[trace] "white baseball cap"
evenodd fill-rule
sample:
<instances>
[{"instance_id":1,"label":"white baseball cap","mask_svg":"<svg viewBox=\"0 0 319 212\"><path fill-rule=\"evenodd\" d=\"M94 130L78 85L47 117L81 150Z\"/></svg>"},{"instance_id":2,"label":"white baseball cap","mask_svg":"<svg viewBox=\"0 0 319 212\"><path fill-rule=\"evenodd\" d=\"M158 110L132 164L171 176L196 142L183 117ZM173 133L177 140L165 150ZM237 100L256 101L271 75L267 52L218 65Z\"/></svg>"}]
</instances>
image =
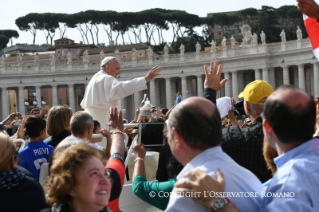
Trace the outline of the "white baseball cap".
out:
<instances>
[{"instance_id":1,"label":"white baseball cap","mask_svg":"<svg viewBox=\"0 0 319 212\"><path fill-rule=\"evenodd\" d=\"M105 57L102 61L101 63L101 67L102 67L108 63L110 61L114 59L116 59L116 57L108 56L109 57Z\"/></svg>"}]
</instances>

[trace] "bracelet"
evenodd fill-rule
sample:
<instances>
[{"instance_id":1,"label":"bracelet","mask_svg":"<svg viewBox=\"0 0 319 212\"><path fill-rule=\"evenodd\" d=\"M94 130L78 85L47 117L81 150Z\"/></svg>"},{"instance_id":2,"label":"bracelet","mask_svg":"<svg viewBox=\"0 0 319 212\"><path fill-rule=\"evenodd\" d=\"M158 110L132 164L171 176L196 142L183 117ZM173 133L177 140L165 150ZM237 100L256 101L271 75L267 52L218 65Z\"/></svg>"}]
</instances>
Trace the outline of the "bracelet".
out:
<instances>
[{"instance_id":1,"label":"bracelet","mask_svg":"<svg viewBox=\"0 0 319 212\"><path fill-rule=\"evenodd\" d=\"M144 159L140 157L137 157L134 161L134 163L139 160L144 161Z\"/></svg>"},{"instance_id":2,"label":"bracelet","mask_svg":"<svg viewBox=\"0 0 319 212\"><path fill-rule=\"evenodd\" d=\"M124 136L125 133L121 131L116 131L112 133L112 135L117 134L122 134L124 138L125 134Z\"/></svg>"}]
</instances>

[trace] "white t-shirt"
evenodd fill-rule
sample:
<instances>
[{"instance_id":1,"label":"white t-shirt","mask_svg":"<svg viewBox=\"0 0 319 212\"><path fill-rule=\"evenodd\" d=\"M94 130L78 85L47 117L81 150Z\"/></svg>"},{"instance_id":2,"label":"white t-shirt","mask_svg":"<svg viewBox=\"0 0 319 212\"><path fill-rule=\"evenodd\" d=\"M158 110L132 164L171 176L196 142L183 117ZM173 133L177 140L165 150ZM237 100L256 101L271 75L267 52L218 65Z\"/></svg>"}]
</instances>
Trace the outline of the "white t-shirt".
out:
<instances>
[{"instance_id":1,"label":"white t-shirt","mask_svg":"<svg viewBox=\"0 0 319 212\"><path fill-rule=\"evenodd\" d=\"M89 145L95 148L100 151L105 151L102 149L104 148L99 145L95 143L88 143Z\"/></svg>"}]
</instances>

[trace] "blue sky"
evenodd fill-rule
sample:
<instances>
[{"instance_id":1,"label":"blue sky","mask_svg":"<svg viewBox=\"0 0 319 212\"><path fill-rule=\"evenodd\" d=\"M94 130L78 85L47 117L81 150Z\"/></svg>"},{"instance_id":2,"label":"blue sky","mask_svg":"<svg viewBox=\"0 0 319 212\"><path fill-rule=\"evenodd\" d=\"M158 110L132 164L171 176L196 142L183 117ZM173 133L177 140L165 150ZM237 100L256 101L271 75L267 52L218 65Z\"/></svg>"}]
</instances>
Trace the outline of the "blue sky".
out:
<instances>
[{"instance_id":1,"label":"blue sky","mask_svg":"<svg viewBox=\"0 0 319 212\"><path fill-rule=\"evenodd\" d=\"M273 0L263 1L241 0L242 1L232 0L215 1L213 0L158 0L154 1L148 0L110 0L79 0L75 1L67 0L56 0L52 1L44 0L30 0L26 1L18 0L0 0L2 1L0 9L0 29L15 29L19 32L20 36L18 39L13 40L13 43L32 43L33 38L30 32L23 32L19 30L15 24L15 19L30 13L42 13L46 12L59 13L74 13L91 9L94 10L114 10L120 12L126 11L133 12L139 11L152 8L177 9L186 11L203 17L210 13L215 12L234 11L252 7L260 9L263 4L277 8L283 5L296 5L296 0ZM75 29L67 29L66 36L78 42L81 40L80 33ZM36 44L41 44L46 43L45 37L43 31L38 31L36 39ZM101 30L99 37L100 42L108 42L105 32ZM173 33L167 32L163 35L167 40L171 40L170 36ZM59 39L59 33L56 33L55 39Z\"/></svg>"}]
</instances>

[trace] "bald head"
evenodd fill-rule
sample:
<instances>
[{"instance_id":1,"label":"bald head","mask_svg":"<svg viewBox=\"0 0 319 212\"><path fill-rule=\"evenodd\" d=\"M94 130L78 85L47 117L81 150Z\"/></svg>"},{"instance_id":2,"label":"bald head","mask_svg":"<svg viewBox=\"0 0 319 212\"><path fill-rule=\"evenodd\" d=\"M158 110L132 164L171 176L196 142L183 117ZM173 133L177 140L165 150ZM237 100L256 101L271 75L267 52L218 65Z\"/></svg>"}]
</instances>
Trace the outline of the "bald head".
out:
<instances>
[{"instance_id":1,"label":"bald head","mask_svg":"<svg viewBox=\"0 0 319 212\"><path fill-rule=\"evenodd\" d=\"M311 139L314 132L315 123L316 119L316 109L315 104L311 97L311 96L295 87L289 86L282 86L277 89L274 93L269 96L266 102L264 110L264 115L267 120L278 138L282 143L286 143L303 142L307 141Z\"/></svg>"},{"instance_id":2,"label":"bald head","mask_svg":"<svg viewBox=\"0 0 319 212\"><path fill-rule=\"evenodd\" d=\"M183 101L175 107L170 116L169 121L169 127L174 128L181 134L184 140L187 145L194 149L202 149L202 150L216 146L220 144L221 134L221 122L220 115L215 105L206 99L199 97L192 97Z\"/></svg>"},{"instance_id":3,"label":"bald head","mask_svg":"<svg viewBox=\"0 0 319 212\"><path fill-rule=\"evenodd\" d=\"M291 110L292 111L298 113L298 112L302 112L302 110L306 108L310 101L313 101L311 97L306 93L295 87L286 86L284 87L279 87L273 94L268 97L269 101L278 101L288 106Z\"/></svg>"}]
</instances>

